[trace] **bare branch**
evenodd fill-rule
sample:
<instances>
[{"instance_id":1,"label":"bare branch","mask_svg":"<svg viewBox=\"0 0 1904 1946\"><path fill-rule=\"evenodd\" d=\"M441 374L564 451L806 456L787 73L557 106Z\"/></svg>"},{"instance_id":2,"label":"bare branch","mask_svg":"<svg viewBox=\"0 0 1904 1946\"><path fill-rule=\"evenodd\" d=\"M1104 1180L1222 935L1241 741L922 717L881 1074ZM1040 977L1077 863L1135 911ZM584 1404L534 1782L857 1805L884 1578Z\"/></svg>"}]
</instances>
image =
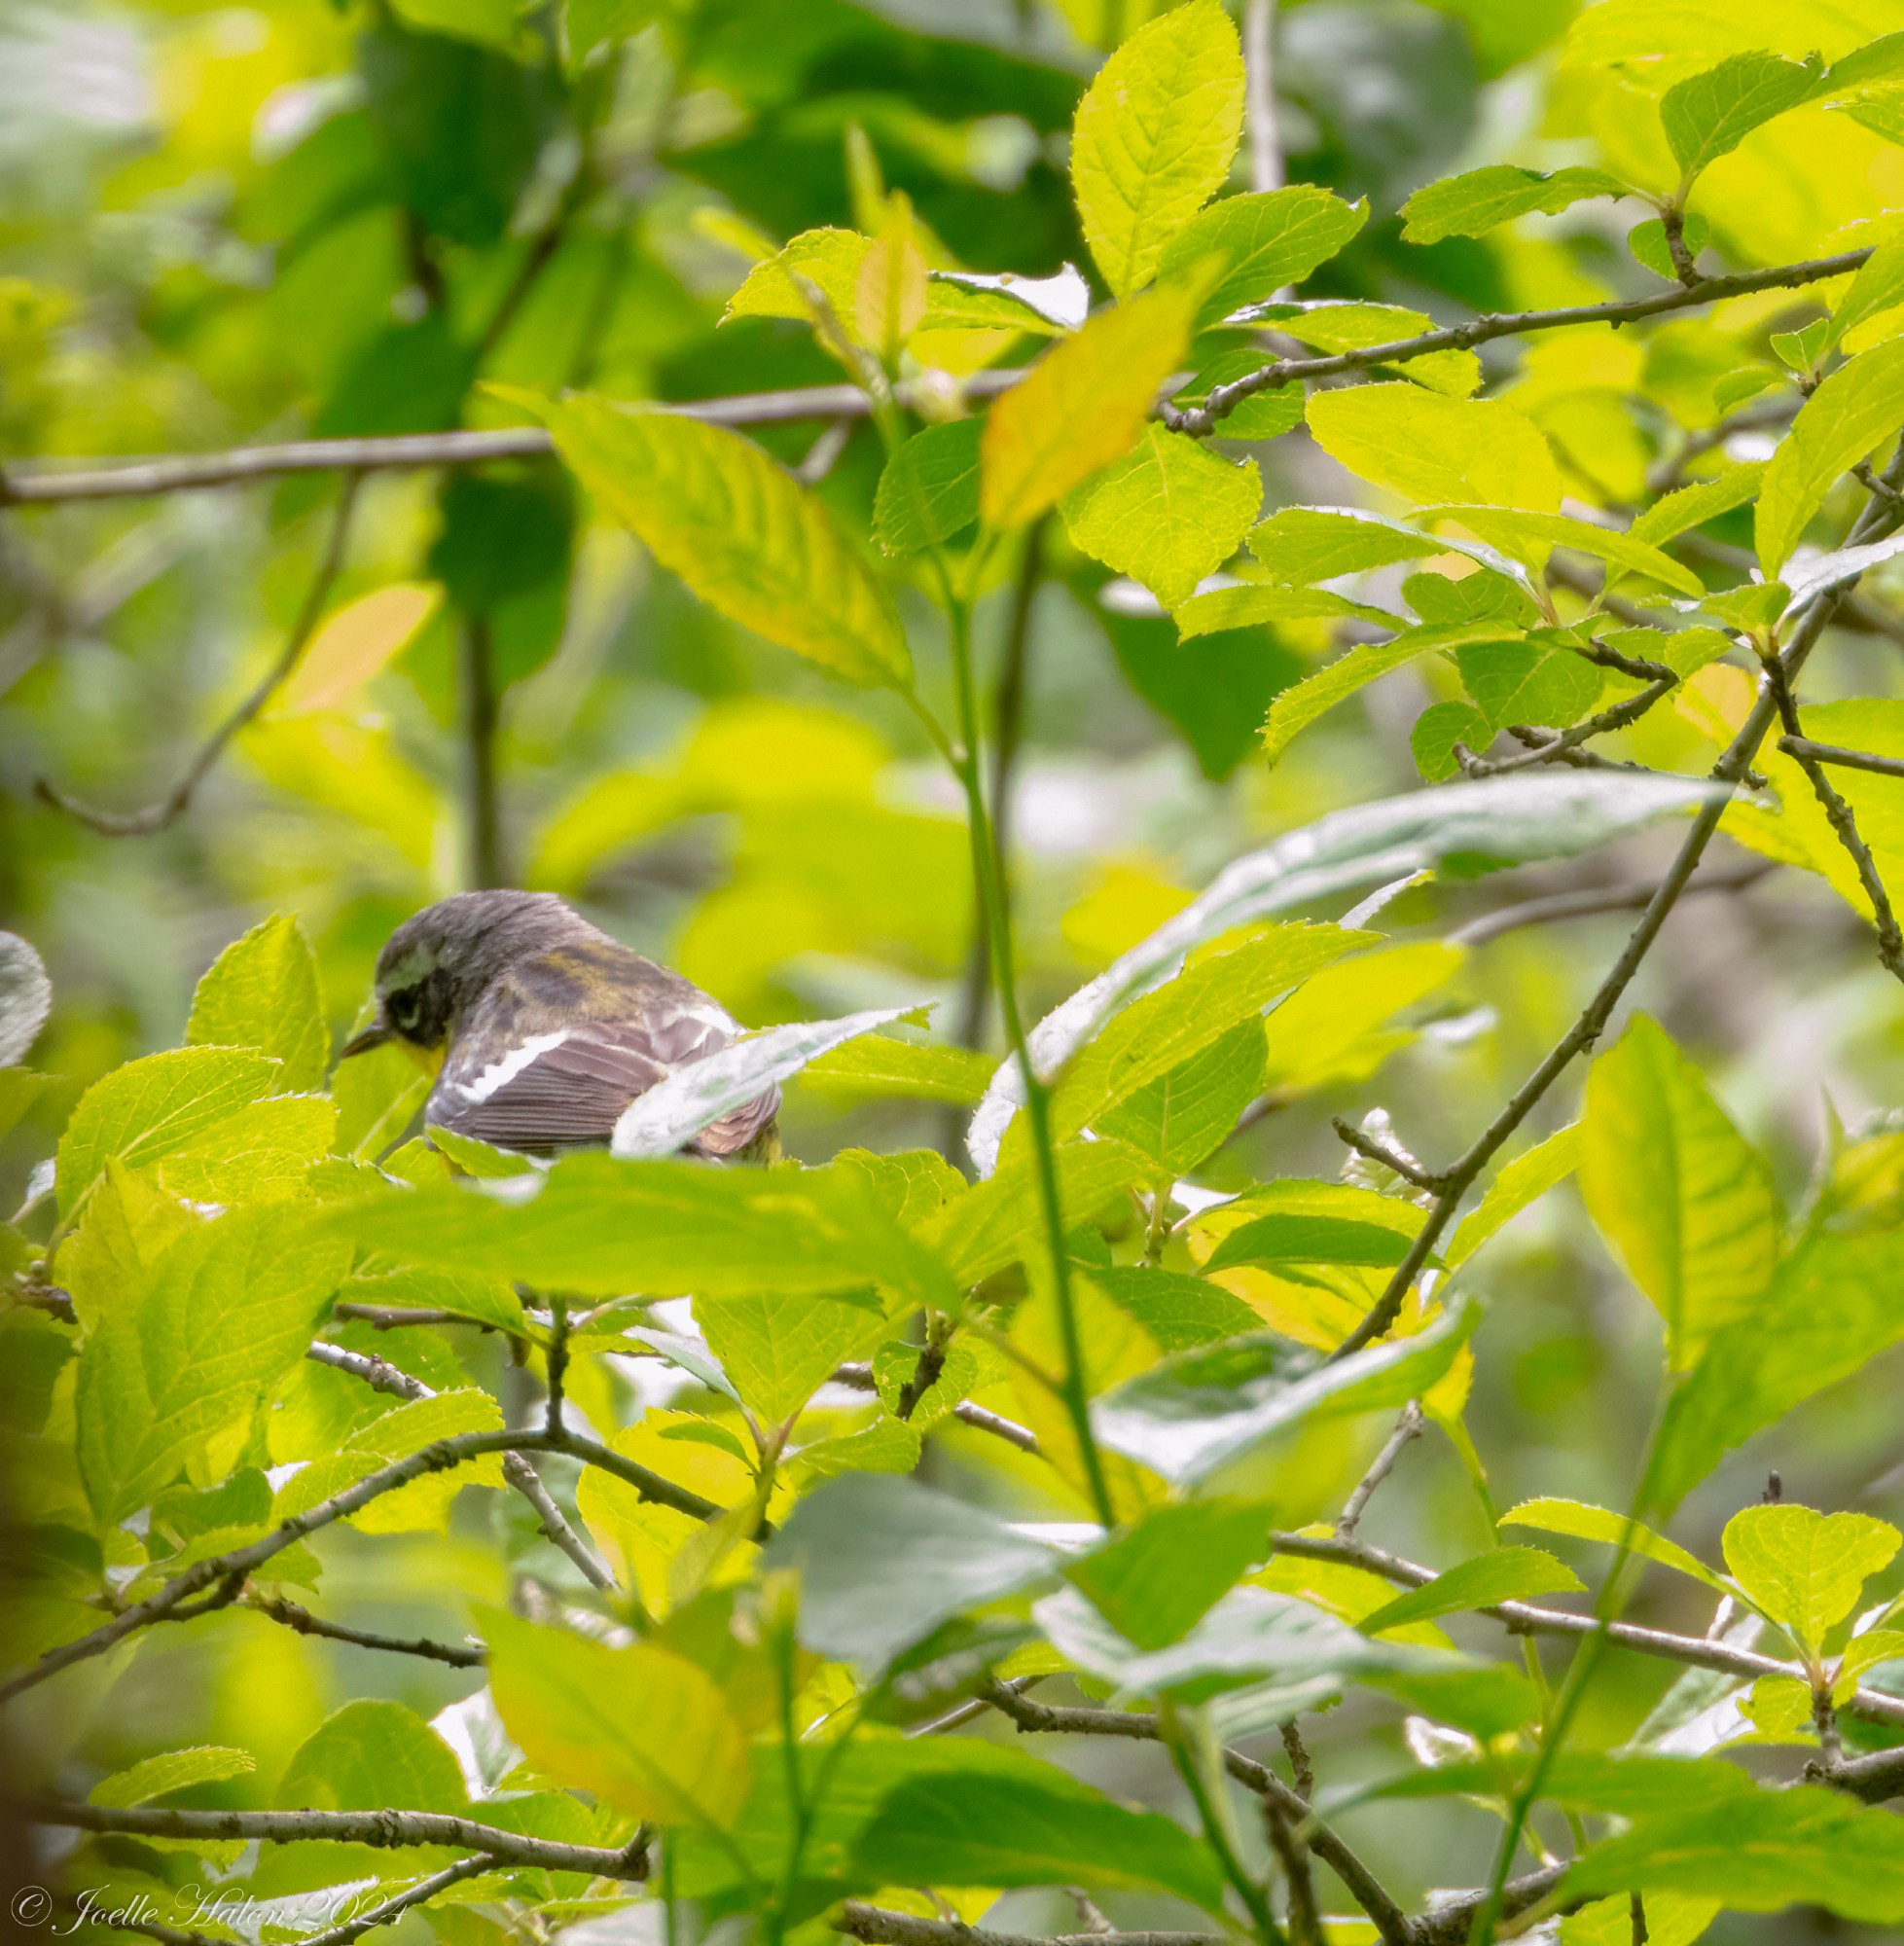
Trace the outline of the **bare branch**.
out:
<instances>
[{"instance_id":1,"label":"bare branch","mask_svg":"<svg viewBox=\"0 0 1904 1946\"><path fill-rule=\"evenodd\" d=\"M1796 759L1846 768L1895 778L1904 778L1904 761L1820 742L1793 734L1780 737L1778 748Z\"/></svg>"},{"instance_id":2,"label":"bare branch","mask_svg":"<svg viewBox=\"0 0 1904 1946\"><path fill-rule=\"evenodd\" d=\"M343 480L324 554L279 654L262 679L206 740L171 792L164 798L129 814L97 810L57 790L46 777L36 778L36 793L46 802L106 836L147 836L170 825L186 811L196 790L217 763L230 743L258 714L294 672L318 627L344 559L361 476L353 470Z\"/></svg>"},{"instance_id":3,"label":"bare branch","mask_svg":"<svg viewBox=\"0 0 1904 1946\"><path fill-rule=\"evenodd\" d=\"M1421 1168L1419 1163L1338 1115L1332 1119L1332 1126L1342 1140L1360 1155L1383 1166L1419 1188L1434 1191L1443 1187L1443 1177Z\"/></svg>"},{"instance_id":4,"label":"bare branch","mask_svg":"<svg viewBox=\"0 0 1904 1946\"><path fill-rule=\"evenodd\" d=\"M962 1423L1005 1440L1022 1451L1035 1455L1040 1450L1036 1434L1026 1427L965 1399L952 1407L952 1415ZM850 1362L837 1367L832 1377L835 1382L862 1391L875 1391L877 1387L870 1364Z\"/></svg>"},{"instance_id":5,"label":"bare branch","mask_svg":"<svg viewBox=\"0 0 1904 1946\"><path fill-rule=\"evenodd\" d=\"M485 1854L491 1862L585 1873L622 1881L644 1881L649 1870L645 1836L626 1848L588 1847L524 1836L454 1815L407 1810L339 1811L308 1809L251 1811L176 1809L148 1806L119 1808L41 1800L18 1807L29 1822L126 1835L293 1843L313 1840L352 1842L383 1849L441 1844Z\"/></svg>"},{"instance_id":6,"label":"bare branch","mask_svg":"<svg viewBox=\"0 0 1904 1946\"><path fill-rule=\"evenodd\" d=\"M1659 890L1658 881L1641 881L1545 896L1505 907L1469 921L1447 935L1450 944L1477 946L1526 926L1646 907ZM1752 864L1695 877L1685 887L1681 897L1743 889L1771 875L1778 868L1770 861L1757 861Z\"/></svg>"},{"instance_id":7,"label":"bare branch","mask_svg":"<svg viewBox=\"0 0 1904 1946\"><path fill-rule=\"evenodd\" d=\"M1875 1805L1904 1795L1904 1748L1886 1749L1834 1763L1808 1767L1807 1775Z\"/></svg>"},{"instance_id":8,"label":"bare branch","mask_svg":"<svg viewBox=\"0 0 1904 1946\"><path fill-rule=\"evenodd\" d=\"M851 1899L842 1905L837 1930L874 1946L1226 1946L1223 1934L1163 1931L1096 1932L1043 1937L1001 1932L985 1928L967 1926L953 1920L935 1920L895 1912Z\"/></svg>"},{"instance_id":9,"label":"bare branch","mask_svg":"<svg viewBox=\"0 0 1904 1946\"><path fill-rule=\"evenodd\" d=\"M1711 1640L1684 1636L1629 1623L1606 1624L1607 1639L1616 1645L1644 1654L1750 1680L1769 1675L1804 1676L1799 1666ZM1269 1537L1276 1553L1358 1567L1404 1587L1419 1587L1435 1578L1435 1570L1367 1544L1339 1537L1323 1537L1273 1531ZM1602 1626L1593 1615L1547 1608L1522 1602L1505 1602L1476 1610L1498 1620L1515 1633L1580 1638L1596 1635ZM1861 1687L1844 1709L1867 1720L1904 1725L1904 1699Z\"/></svg>"},{"instance_id":10,"label":"bare branch","mask_svg":"<svg viewBox=\"0 0 1904 1946\"><path fill-rule=\"evenodd\" d=\"M240 1597L237 1604L304 1635L382 1651L405 1654L456 1667L482 1667L487 1662L487 1648L482 1645L458 1646L424 1638L405 1639L349 1627L320 1618L299 1604L282 1598L265 1596L254 1591Z\"/></svg>"},{"instance_id":11,"label":"bare branch","mask_svg":"<svg viewBox=\"0 0 1904 1946\"><path fill-rule=\"evenodd\" d=\"M1375 1493L1388 1476L1406 1447L1421 1430L1424 1421L1419 1403L1411 1400L1401 1414L1396 1425L1366 1473L1349 1497L1336 1526L1336 1533L1341 1537L1351 1536Z\"/></svg>"},{"instance_id":12,"label":"bare branch","mask_svg":"<svg viewBox=\"0 0 1904 1946\"><path fill-rule=\"evenodd\" d=\"M1233 1749L1224 1750L1224 1762L1229 1775L1287 1816L1311 1851L1334 1871L1350 1894L1375 1923L1385 1946L1407 1946L1411 1937L1407 1917L1359 1858L1328 1825L1317 1818L1306 1800L1266 1766ZM983 1697L1023 1731L1112 1736L1143 1741L1162 1741L1158 1716L1147 1713L1041 1704L995 1680L984 1689Z\"/></svg>"}]
</instances>

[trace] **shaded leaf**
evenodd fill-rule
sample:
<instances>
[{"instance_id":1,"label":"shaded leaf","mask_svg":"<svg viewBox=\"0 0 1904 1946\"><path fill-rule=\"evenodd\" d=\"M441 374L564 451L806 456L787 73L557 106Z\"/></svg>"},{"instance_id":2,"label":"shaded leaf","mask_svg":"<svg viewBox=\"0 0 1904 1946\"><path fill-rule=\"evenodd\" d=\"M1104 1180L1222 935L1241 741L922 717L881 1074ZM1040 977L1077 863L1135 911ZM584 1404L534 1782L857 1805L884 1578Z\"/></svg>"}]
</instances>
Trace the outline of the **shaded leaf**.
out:
<instances>
[{"instance_id":1,"label":"shaded leaf","mask_svg":"<svg viewBox=\"0 0 1904 1946\"><path fill-rule=\"evenodd\" d=\"M911 437L892 456L880 475L874 511L874 533L882 549L891 556L911 555L952 539L979 519L981 420L967 418L928 427Z\"/></svg>"},{"instance_id":2,"label":"shaded leaf","mask_svg":"<svg viewBox=\"0 0 1904 1946\"><path fill-rule=\"evenodd\" d=\"M1507 165L1492 165L1435 182L1416 191L1403 206L1403 240L1418 244L1433 244L1454 235L1476 236L1517 217L1533 212L1556 214L1582 199L1630 193L1617 179L1594 168L1570 167L1547 173Z\"/></svg>"}]
</instances>

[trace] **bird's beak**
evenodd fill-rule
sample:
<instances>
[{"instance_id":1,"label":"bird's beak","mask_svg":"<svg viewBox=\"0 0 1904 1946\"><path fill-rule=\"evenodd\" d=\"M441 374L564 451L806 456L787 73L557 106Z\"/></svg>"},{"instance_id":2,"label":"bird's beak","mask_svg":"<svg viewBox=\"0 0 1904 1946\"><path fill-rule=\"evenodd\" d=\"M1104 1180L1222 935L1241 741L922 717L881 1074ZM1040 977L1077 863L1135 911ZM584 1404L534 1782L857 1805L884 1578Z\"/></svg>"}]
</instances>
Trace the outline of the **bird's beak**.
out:
<instances>
[{"instance_id":1,"label":"bird's beak","mask_svg":"<svg viewBox=\"0 0 1904 1946\"><path fill-rule=\"evenodd\" d=\"M340 1060L366 1053L388 1043L392 1037L391 1029L379 1018L351 1037L341 1050Z\"/></svg>"}]
</instances>

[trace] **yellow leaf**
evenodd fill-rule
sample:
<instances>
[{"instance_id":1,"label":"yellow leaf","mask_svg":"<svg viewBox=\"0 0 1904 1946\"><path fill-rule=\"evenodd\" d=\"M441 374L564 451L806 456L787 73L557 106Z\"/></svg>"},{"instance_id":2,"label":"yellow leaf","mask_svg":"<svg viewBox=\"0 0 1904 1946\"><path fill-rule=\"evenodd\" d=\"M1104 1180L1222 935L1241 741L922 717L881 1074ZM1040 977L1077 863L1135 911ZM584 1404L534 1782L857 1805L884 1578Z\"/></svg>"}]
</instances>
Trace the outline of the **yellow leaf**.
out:
<instances>
[{"instance_id":1,"label":"yellow leaf","mask_svg":"<svg viewBox=\"0 0 1904 1946\"><path fill-rule=\"evenodd\" d=\"M1187 287L1153 292L1092 317L1075 336L1059 342L1034 365L1028 377L992 406L982 441L981 517L993 529L1016 528L1047 510L1073 487L1136 446L1159 393L1183 357L1198 297Z\"/></svg>"},{"instance_id":2,"label":"yellow leaf","mask_svg":"<svg viewBox=\"0 0 1904 1946\"><path fill-rule=\"evenodd\" d=\"M412 641L440 606L444 591L437 584L396 583L349 603L325 620L273 706L273 715L293 715L345 707L361 686L381 671Z\"/></svg>"}]
</instances>

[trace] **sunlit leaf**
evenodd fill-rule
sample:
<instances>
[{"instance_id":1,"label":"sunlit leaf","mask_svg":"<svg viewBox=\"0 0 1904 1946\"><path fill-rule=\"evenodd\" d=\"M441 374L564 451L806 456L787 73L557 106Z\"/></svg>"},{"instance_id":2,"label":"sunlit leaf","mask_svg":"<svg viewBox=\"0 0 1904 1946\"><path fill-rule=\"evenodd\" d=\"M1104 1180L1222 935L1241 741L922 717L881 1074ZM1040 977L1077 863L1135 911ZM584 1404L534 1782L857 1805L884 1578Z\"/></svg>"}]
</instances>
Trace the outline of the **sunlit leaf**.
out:
<instances>
[{"instance_id":1,"label":"sunlit leaf","mask_svg":"<svg viewBox=\"0 0 1904 1946\"><path fill-rule=\"evenodd\" d=\"M979 519L981 420L968 418L929 427L912 436L893 455L881 473L874 510L874 532L884 552L897 556L915 554L952 539Z\"/></svg>"},{"instance_id":2,"label":"sunlit leaf","mask_svg":"<svg viewBox=\"0 0 1904 1946\"><path fill-rule=\"evenodd\" d=\"M1849 1616L1855 1607L1865 1580L1886 1568L1900 1547L1899 1530L1869 1515L1843 1512L1824 1515L1796 1504L1748 1506L1733 1516L1721 1537L1727 1564L1740 1585L1760 1609L1814 1655L1828 1631Z\"/></svg>"},{"instance_id":3,"label":"sunlit leaf","mask_svg":"<svg viewBox=\"0 0 1904 1946\"><path fill-rule=\"evenodd\" d=\"M1198 311L1197 328L1206 329L1239 307L1271 300L1285 287L1302 283L1318 266L1337 254L1361 229L1367 217L1367 202L1349 203L1314 185L1303 183L1223 198L1190 219L1164 250L1158 270L1164 277L1189 276L1214 257L1222 263L1221 274Z\"/></svg>"},{"instance_id":4,"label":"sunlit leaf","mask_svg":"<svg viewBox=\"0 0 1904 1946\"><path fill-rule=\"evenodd\" d=\"M1687 182L1716 159L1733 151L1754 128L1803 102L1815 91L1823 64L1818 59L1793 63L1774 54L1755 53L1736 55L1702 74L1690 77L1668 90L1660 104L1661 121L1669 143Z\"/></svg>"},{"instance_id":5,"label":"sunlit leaf","mask_svg":"<svg viewBox=\"0 0 1904 1946\"><path fill-rule=\"evenodd\" d=\"M1584 1585L1563 1563L1538 1548L1507 1546L1480 1555L1399 1596L1360 1620L1358 1626L1371 1635L1381 1635L1391 1629L1452 1613L1488 1607L1504 1601L1518 1601L1554 1593L1582 1591Z\"/></svg>"},{"instance_id":6,"label":"sunlit leaf","mask_svg":"<svg viewBox=\"0 0 1904 1946\"><path fill-rule=\"evenodd\" d=\"M1628 194L1625 185L1600 170L1569 166L1547 174L1503 164L1480 168L1417 189L1403 206L1405 242L1432 244L1454 235L1477 236L1520 216L1535 212L1555 214L1585 198Z\"/></svg>"},{"instance_id":7,"label":"sunlit leaf","mask_svg":"<svg viewBox=\"0 0 1904 1946\"><path fill-rule=\"evenodd\" d=\"M1563 483L1541 431L1514 406L1498 401L1452 400L1402 382L1319 391L1310 402L1308 416L1311 434L1321 449L1360 478L1390 488L1422 505L1468 504L1544 512L1558 511Z\"/></svg>"}]
</instances>

